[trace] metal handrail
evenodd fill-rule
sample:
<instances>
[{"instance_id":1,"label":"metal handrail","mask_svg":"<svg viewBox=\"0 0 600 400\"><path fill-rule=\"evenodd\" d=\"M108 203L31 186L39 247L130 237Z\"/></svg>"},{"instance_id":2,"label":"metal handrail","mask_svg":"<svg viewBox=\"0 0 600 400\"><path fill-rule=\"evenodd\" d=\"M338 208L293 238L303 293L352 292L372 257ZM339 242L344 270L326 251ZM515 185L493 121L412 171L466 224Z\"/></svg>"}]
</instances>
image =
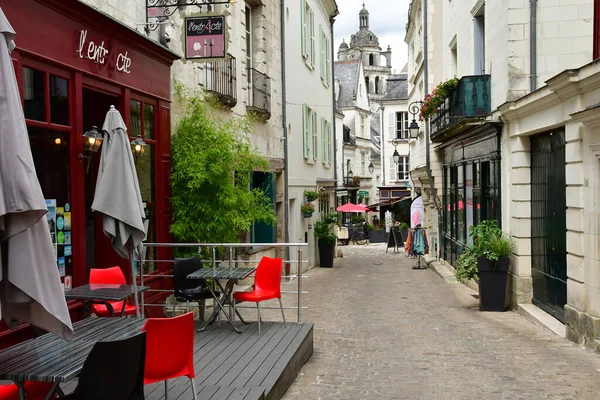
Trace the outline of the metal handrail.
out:
<instances>
[{"instance_id":1,"label":"metal handrail","mask_svg":"<svg viewBox=\"0 0 600 400\"><path fill-rule=\"evenodd\" d=\"M282 248L297 247L297 259L284 260L285 265L295 263L297 267L296 275L286 275L281 278L297 278L297 291L283 291L280 293L289 294L297 294L297 307L289 306L283 308L290 309L297 308L297 322L300 323L302 317L301 310L308 308L302 306L302 295L309 293L302 290L302 280L308 277L302 273L302 264L308 263L308 260L303 260L302 252L302 248L307 247L308 243L143 243L144 248L178 248L187 247L208 248L211 253L211 259L202 261L211 263L212 268L216 268L216 262L227 262L231 269L235 263L245 263L254 262L258 263L261 259L253 260L238 260L234 259L234 252L235 248L260 247ZM147 262L156 262L173 263L175 260L159 260L141 259L139 270L140 285L144 286L144 279L146 275L144 272L144 264ZM217 248L228 248L229 260L217 260L216 253ZM158 306L167 307L167 304L144 304L144 297L142 294L140 303L142 308L152 306ZM150 289L149 292L162 292L171 293L175 291L167 289ZM175 275L159 275L161 278L168 277L172 277ZM272 308L267 306L262 308ZM150 275L154 277L157 275Z\"/></svg>"}]
</instances>

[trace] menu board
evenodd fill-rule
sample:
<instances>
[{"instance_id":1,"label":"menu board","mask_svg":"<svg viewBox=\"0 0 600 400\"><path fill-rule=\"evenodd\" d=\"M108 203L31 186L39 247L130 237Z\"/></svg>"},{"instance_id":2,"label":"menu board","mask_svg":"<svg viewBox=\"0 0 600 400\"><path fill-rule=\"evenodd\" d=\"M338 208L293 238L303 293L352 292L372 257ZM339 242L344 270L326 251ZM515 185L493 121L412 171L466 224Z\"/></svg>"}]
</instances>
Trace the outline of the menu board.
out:
<instances>
[{"instance_id":1,"label":"menu board","mask_svg":"<svg viewBox=\"0 0 600 400\"><path fill-rule=\"evenodd\" d=\"M69 203L62 205L58 205L56 199L46 199L46 204L48 211L46 215L50 231L51 240L52 240L57 267L61 278L66 277L65 281L71 282L72 268L71 219L71 212Z\"/></svg>"}]
</instances>

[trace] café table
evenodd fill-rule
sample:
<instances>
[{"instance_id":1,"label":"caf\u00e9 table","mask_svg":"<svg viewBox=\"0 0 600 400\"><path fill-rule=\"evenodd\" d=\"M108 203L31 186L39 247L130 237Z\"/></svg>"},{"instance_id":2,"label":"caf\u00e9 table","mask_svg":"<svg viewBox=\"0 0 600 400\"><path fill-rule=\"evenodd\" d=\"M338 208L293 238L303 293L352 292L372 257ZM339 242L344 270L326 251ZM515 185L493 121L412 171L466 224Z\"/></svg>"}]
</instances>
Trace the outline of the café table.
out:
<instances>
[{"instance_id":1,"label":"caf\u00e9 table","mask_svg":"<svg viewBox=\"0 0 600 400\"><path fill-rule=\"evenodd\" d=\"M100 303L105 304L112 318L114 316L114 309L110 303L111 302L121 301L125 302L129 297L134 295L133 285L105 284L87 284L65 291L65 298L68 300L79 300L84 302L88 308L91 303ZM150 289L146 286L138 286L138 294ZM123 305L120 316L123 316L125 310L124 303ZM89 309L86 309L86 312L89 316Z\"/></svg>"},{"instance_id":2,"label":"caf\u00e9 table","mask_svg":"<svg viewBox=\"0 0 600 400\"><path fill-rule=\"evenodd\" d=\"M232 294L235 283L240 279L244 279L256 271L256 267L247 268L245 267L206 267L198 270L187 276L188 279L196 279L205 280L210 279L214 280L219 287L223 295L219 298L209 284L207 286L215 302L215 306L206 326L197 330L198 332L202 331L217 318L220 309L223 312L230 324L236 332L241 333L235 324L231 312L227 312L225 307L228 303L231 311L232 301ZM221 284L219 280L226 280L227 282L224 288Z\"/></svg>"},{"instance_id":3,"label":"caf\u00e9 table","mask_svg":"<svg viewBox=\"0 0 600 400\"><path fill-rule=\"evenodd\" d=\"M132 336L140 332L147 320L140 318L87 318L73 324L74 332L73 340L69 342L51 333L20 343L0 351L0 380L12 380L19 388L19 399L24 400L26 396L24 385L26 381L53 382L52 388L46 396L47 400L55 393L62 394L59 384L66 382L78 376L88 355L97 341L104 341L121 340Z\"/></svg>"}]
</instances>

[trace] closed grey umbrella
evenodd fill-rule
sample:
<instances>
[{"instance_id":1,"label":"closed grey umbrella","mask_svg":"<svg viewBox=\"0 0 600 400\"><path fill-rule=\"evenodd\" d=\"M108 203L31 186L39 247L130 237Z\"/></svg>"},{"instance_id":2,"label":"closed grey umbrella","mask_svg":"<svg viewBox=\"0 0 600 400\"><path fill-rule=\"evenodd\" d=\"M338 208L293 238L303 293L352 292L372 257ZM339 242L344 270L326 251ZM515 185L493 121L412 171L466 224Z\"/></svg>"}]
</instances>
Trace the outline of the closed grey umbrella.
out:
<instances>
[{"instance_id":1,"label":"closed grey umbrella","mask_svg":"<svg viewBox=\"0 0 600 400\"><path fill-rule=\"evenodd\" d=\"M137 288L135 277L133 250L139 248L146 235L144 223L145 215L135 165L125 124L118 110L112 105L106 116L102 130L106 133L102 146L102 151L92 210L103 214L103 232L111 241L113 249L123 258L130 258L137 312L138 308Z\"/></svg>"},{"instance_id":2,"label":"closed grey umbrella","mask_svg":"<svg viewBox=\"0 0 600 400\"><path fill-rule=\"evenodd\" d=\"M14 46L14 32L0 7L0 275L0 315L11 327L19 323L27 322L67 339L72 338L73 330L60 278L46 217L47 210L44 197L36 174L18 88L10 53Z\"/></svg>"}]
</instances>

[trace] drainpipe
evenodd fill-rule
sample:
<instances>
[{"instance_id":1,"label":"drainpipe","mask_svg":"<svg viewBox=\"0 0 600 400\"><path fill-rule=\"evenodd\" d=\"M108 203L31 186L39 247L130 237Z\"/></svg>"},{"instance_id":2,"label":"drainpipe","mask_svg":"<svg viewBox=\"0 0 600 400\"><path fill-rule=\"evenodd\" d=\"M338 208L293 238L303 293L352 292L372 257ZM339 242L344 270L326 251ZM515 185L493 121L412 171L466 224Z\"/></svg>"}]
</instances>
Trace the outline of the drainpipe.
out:
<instances>
[{"instance_id":1,"label":"drainpipe","mask_svg":"<svg viewBox=\"0 0 600 400\"><path fill-rule=\"evenodd\" d=\"M339 13L337 8L330 20L331 50L331 82L330 81L332 92L332 112L333 120L332 118L333 142L333 153L334 161L333 159L334 173L335 184L334 195L335 195L334 204L337 209L338 201L337 193L338 191L338 182L337 159L337 151L338 143L337 139L336 120L336 114L335 73L334 62L335 64L333 40L334 36L334 26L335 18ZM343 160L343 153L342 158ZM343 169L342 172L343 175Z\"/></svg>"},{"instance_id":2,"label":"drainpipe","mask_svg":"<svg viewBox=\"0 0 600 400\"><path fill-rule=\"evenodd\" d=\"M285 231L285 242L289 244L289 222L289 172L288 149L287 111L286 73L285 34L285 0L281 0L280 6L281 32L281 57L282 97L282 117L284 156L284 209ZM290 249L286 245L286 260L290 260Z\"/></svg>"},{"instance_id":3,"label":"drainpipe","mask_svg":"<svg viewBox=\"0 0 600 400\"><path fill-rule=\"evenodd\" d=\"M530 92L536 91L537 86L537 33L537 0L530 0Z\"/></svg>"},{"instance_id":4,"label":"drainpipe","mask_svg":"<svg viewBox=\"0 0 600 400\"><path fill-rule=\"evenodd\" d=\"M384 114L385 106L382 105L381 108L381 154L382 176L382 185L385 185L385 178L386 174L385 163L385 155L384 148L385 150L384 127Z\"/></svg>"},{"instance_id":5,"label":"drainpipe","mask_svg":"<svg viewBox=\"0 0 600 400\"><path fill-rule=\"evenodd\" d=\"M438 223L438 253L435 257L439 258L439 251L441 240L442 225L441 210L441 206L438 204L437 195L435 194L433 180L431 171L430 150L430 127L428 119L425 124L425 135L426 157L426 170L430 188L430 194L434 201L434 205L437 211ZM423 50L424 52L424 83L425 91L428 92L428 72L429 74L428 65L428 16L427 12L428 0L423 0L423 20L424 42Z\"/></svg>"}]
</instances>

